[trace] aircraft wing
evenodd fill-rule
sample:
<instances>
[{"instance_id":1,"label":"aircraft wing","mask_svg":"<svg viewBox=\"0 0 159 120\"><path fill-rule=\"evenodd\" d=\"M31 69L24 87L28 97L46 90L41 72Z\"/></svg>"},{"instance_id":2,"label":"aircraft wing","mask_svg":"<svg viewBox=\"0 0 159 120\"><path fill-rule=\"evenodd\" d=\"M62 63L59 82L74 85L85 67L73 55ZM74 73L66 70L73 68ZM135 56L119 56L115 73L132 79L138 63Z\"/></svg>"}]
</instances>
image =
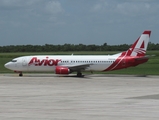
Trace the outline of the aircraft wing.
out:
<instances>
[{"instance_id":1,"label":"aircraft wing","mask_svg":"<svg viewBox=\"0 0 159 120\"><path fill-rule=\"evenodd\" d=\"M79 71L84 70L91 65L93 64L80 64L78 65L67 65L64 67L68 67L70 70L75 71Z\"/></svg>"}]
</instances>

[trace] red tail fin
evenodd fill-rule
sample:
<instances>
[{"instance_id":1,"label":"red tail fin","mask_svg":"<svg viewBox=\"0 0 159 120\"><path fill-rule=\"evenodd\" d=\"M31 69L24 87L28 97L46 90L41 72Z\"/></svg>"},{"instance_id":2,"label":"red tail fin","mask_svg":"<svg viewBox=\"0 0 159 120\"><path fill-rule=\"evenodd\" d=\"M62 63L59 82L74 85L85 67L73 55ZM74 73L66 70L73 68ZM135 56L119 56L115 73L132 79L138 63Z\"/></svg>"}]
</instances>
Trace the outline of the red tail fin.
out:
<instances>
[{"instance_id":1,"label":"red tail fin","mask_svg":"<svg viewBox=\"0 0 159 120\"><path fill-rule=\"evenodd\" d=\"M142 34L135 42L126 52L126 56L145 56L148 44L151 32L152 31L144 31Z\"/></svg>"}]
</instances>

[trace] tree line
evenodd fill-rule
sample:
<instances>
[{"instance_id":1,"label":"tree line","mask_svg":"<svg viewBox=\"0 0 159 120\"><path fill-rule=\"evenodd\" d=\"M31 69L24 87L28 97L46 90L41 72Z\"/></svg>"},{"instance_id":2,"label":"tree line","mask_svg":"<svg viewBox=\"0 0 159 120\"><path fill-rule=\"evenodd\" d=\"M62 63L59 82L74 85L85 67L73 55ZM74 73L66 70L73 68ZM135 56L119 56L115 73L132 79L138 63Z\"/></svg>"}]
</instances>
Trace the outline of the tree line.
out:
<instances>
[{"instance_id":1,"label":"tree line","mask_svg":"<svg viewBox=\"0 0 159 120\"><path fill-rule=\"evenodd\" d=\"M126 44L116 45L109 45L106 43L102 44L104 45L94 45L96 44L89 45L79 44L77 45L71 44L55 45L51 44L39 45L14 45L4 46L0 46L0 53L4 53L19 52L49 52L66 51L124 51L128 49L131 45ZM155 44L150 42L149 41L148 50L159 50L159 43Z\"/></svg>"}]
</instances>

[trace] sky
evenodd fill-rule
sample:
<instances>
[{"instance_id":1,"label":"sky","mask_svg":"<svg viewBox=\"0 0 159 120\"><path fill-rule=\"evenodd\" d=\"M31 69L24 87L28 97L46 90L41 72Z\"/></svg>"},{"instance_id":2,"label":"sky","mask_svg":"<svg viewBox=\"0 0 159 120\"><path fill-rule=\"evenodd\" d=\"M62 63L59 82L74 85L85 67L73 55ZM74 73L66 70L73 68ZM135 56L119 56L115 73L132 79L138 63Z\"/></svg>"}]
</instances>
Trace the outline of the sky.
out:
<instances>
[{"instance_id":1,"label":"sky","mask_svg":"<svg viewBox=\"0 0 159 120\"><path fill-rule=\"evenodd\" d=\"M0 46L13 45L39 45L52 44L56 45L71 44L84 44L88 45L92 44L101 45L105 43L109 45L131 44L141 35L144 30L151 30L152 32L150 40L153 43L159 43L159 0L0 0Z\"/></svg>"}]
</instances>

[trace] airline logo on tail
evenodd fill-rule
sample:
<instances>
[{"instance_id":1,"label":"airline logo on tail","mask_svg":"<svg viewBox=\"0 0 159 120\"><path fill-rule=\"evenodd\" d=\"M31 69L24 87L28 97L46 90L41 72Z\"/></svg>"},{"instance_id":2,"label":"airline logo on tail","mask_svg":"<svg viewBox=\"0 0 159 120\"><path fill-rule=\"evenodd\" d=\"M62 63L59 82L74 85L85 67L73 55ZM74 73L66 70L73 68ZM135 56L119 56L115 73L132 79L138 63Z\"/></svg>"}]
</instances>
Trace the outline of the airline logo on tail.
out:
<instances>
[{"instance_id":1,"label":"airline logo on tail","mask_svg":"<svg viewBox=\"0 0 159 120\"><path fill-rule=\"evenodd\" d=\"M129 62L134 64L134 66L142 63L142 62L146 62L149 59L143 59L144 60L142 61L141 61L142 59L140 60L140 62L139 63L135 62L137 63L133 63L135 60L135 58L139 58L143 58L144 57L146 53L147 47L149 40L151 32L152 31L144 31L142 34L135 42L128 50L121 53L116 61L105 70L103 71L115 70L123 68L129 67L129 64L126 64L126 61L130 61Z\"/></svg>"},{"instance_id":2,"label":"airline logo on tail","mask_svg":"<svg viewBox=\"0 0 159 120\"><path fill-rule=\"evenodd\" d=\"M145 56L148 44L151 32L152 31L144 31L142 34L135 42L129 49L130 50L125 51L127 52L126 56Z\"/></svg>"},{"instance_id":3,"label":"airline logo on tail","mask_svg":"<svg viewBox=\"0 0 159 120\"><path fill-rule=\"evenodd\" d=\"M144 40L140 48L129 48L128 52L129 54L127 55L132 56L144 56L146 53Z\"/></svg>"}]
</instances>

